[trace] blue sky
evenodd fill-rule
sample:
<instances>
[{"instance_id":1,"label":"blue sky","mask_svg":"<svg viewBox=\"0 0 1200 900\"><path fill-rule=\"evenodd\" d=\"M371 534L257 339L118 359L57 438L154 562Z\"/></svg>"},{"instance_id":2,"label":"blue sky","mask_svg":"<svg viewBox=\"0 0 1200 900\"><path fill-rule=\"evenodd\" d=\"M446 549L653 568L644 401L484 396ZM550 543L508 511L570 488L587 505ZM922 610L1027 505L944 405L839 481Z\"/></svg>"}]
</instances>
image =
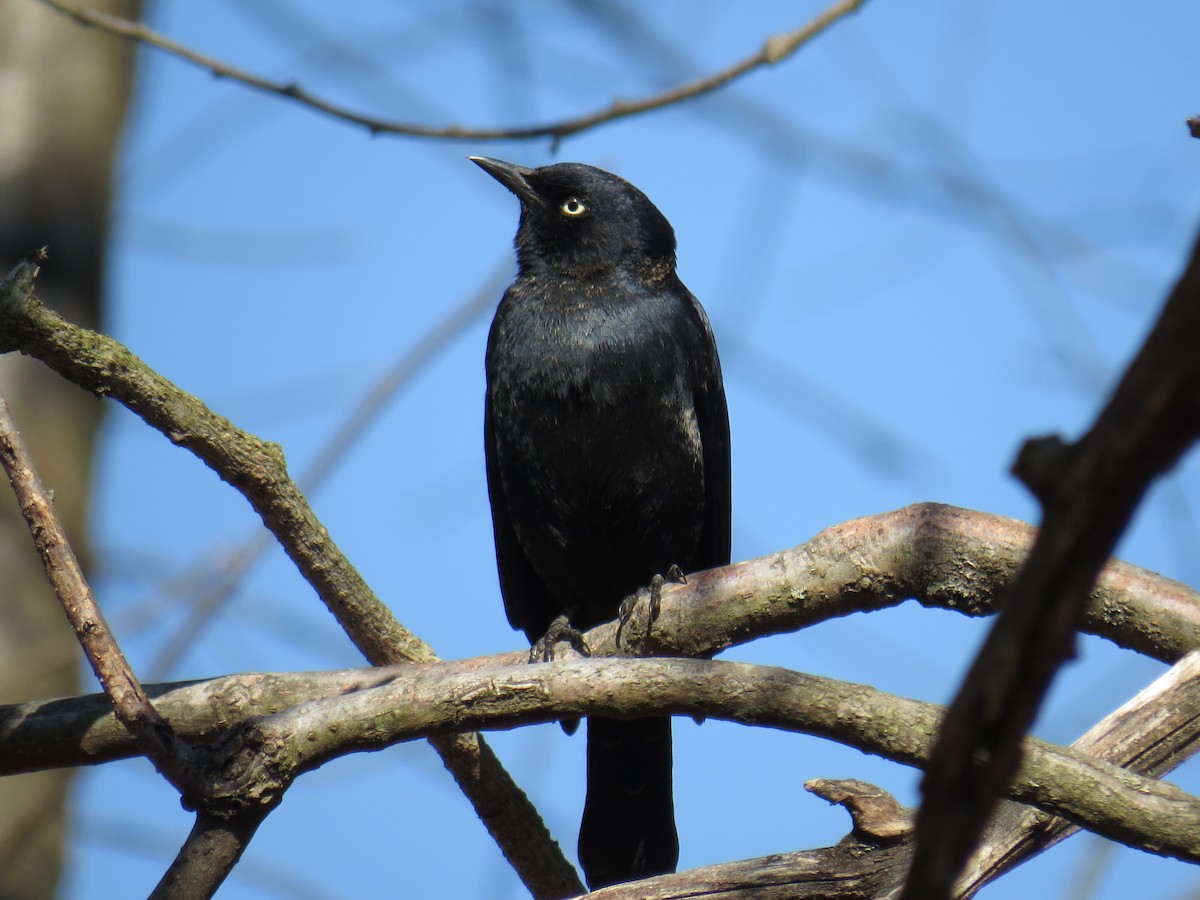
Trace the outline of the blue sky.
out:
<instances>
[{"instance_id":1,"label":"blue sky","mask_svg":"<svg viewBox=\"0 0 1200 900\"><path fill-rule=\"evenodd\" d=\"M1037 506L1006 471L1025 436L1084 429L1153 321L1200 222L1200 143L1188 138L1183 119L1200 111L1194 52L1200 8L1179 3L871 2L788 61L755 73L715 96L571 137L554 153L546 142L438 142L367 135L364 131L148 51L141 56L135 111L120 162L109 273L109 330L165 375L241 426L284 446L293 474L303 474L331 433L379 379L454 311L511 271L517 202L464 158L479 153L533 165L572 159L612 169L641 187L676 226L680 275L709 310L722 354L732 423L735 560L796 545L830 524L928 499L1035 521ZM153 5L152 26L201 52L387 118L487 126L549 121L658 91L735 61L821 11L822 4L677 2L604 5L484 2L323 4L165 1ZM448 659L517 648L523 639L506 624L495 578L481 448L483 351L490 310L476 316L386 407L312 499L329 532L405 624ZM231 672L349 667L361 659L280 552L272 551L182 657L164 670L159 659L201 582L256 532L250 507L196 460L114 406L102 436L94 517L99 596L140 673L181 680ZM338 761L300 780L263 828L222 897L524 896L432 750L416 745ZM916 772L815 739L688 720L676 724L677 805L684 867L837 842L849 828L845 814L802 791L807 778L862 777L915 803ZM986 624L908 605L741 647L731 658L768 662L934 701L948 700ZM186 834L191 819L146 763L128 762L85 773L78 785L68 897L135 896L149 891ZM1194 868L1077 837L984 891L984 898L1071 896L1088 866L1100 867L1095 897L1180 896L1198 887ZM1163 667L1090 638L1057 684L1036 733L1066 743L1160 673ZM496 748L572 854L583 792L583 744L550 725L494 736ZM1120 548L1128 561L1197 585L1197 461L1192 458L1155 489ZM1172 779L1200 791L1194 766ZM638 30L617 32L620 11Z\"/></svg>"}]
</instances>

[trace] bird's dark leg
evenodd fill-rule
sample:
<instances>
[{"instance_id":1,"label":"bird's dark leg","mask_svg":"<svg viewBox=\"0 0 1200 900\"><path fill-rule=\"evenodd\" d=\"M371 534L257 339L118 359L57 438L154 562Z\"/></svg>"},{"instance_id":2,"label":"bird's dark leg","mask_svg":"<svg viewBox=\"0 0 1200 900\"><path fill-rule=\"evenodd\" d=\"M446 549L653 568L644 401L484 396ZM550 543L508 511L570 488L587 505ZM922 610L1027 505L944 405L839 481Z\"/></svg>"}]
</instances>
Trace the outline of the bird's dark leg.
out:
<instances>
[{"instance_id":1,"label":"bird's dark leg","mask_svg":"<svg viewBox=\"0 0 1200 900\"><path fill-rule=\"evenodd\" d=\"M651 591L648 629L657 620L661 606L661 593L664 580L679 584L687 584L687 580L683 572L677 564L671 564L665 577L656 575L651 584Z\"/></svg>"},{"instance_id":2,"label":"bird's dark leg","mask_svg":"<svg viewBox=\"0 0 1200 900\"><path fill-rule=\"evenodd\" d=\"M637 655L647 655L650 632L660 613L662 587L666 581L681 584L687 584L687 579L678 565L672 563L665 576L656 573L649 583L649 599L647 623L636 651ZM620 605L618 613L618 627L614 642L619 648L632 646L628 643L623 644L623 631L631 620L641 592L639 591L625 598Z\"/></svg>"},{"instance_id":3,"label":"bird's dark leg","mask_svg":"<svg viewBox=\"0 0 1200 900\"><path fill-rule=\"evenodd\" d=\"M552 621L546 633L530 647L529 663L546 662L554 660L555 656L555 646L560 640L568 643L581 655L590 656L590 651L587 646L582 632L572 626L567 615L563 614Z\"/></svg>"}]
</instances>

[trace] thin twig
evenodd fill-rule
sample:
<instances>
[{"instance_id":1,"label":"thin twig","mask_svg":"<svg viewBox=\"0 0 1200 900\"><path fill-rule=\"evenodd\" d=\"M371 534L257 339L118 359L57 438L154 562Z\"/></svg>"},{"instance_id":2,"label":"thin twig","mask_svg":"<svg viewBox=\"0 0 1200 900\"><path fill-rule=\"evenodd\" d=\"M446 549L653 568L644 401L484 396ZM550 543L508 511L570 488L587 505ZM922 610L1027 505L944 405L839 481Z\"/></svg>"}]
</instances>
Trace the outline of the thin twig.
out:
<instances>
[{"instance_id":1,"label":"thin twig","mask_svg":"<svg viewBox=\"0 0 1200 900\"><path fill-rule=\"evenodd\" d=\"M195 827L163 880L175 885L156 897L210 897L229 873L248 840L275 804L271 803L214 812L207 807L210 800L206 753L195 753L154 707L124 656L91 591L54 510L52 498L41 483L30 456L16 428L5 400L0 396L0 456L52 586L106 695L110 698L116 718L129 730L146 756L183 796L185 806L198 809ZM7 310L22 286L31 289L37 263L45 259L43 250L36 257L23 262L5 282L0 296ZM237 851L214 859L207 839L218 822L217 832L235 837L224 845Z\"/></svg>"},{"instance_id":2,"label":"thin twig","mask_svg":"<svg viewBox=\"0 0 1200 900\"><path fill-rule=\"evenodd\" d=\"M5 399L0 396L0 458L43 563L46 573L83 650L104 691L111 701L117 718L135 737L149 758L173 780L175 769L172 759L179 748L172 730L150 701L120 648L83 574L82 569L67 539L48 492L42 484L27 448L16 427Z\"/></svg>"},{"instance_id":3,"label":"thin twig","mask_svg":"<svg viewBox=\"0 0 1200 900\"><path fill-rule=\"evenodd\" d=\"M662 108L711 93L759 68L780 63L841 19L857 11L867 0L840 0L806 24L788 33L768 37L757 52L724 69L662 93L636 100L615 100L607 107L576 117L538 125L503 128L478 128L453 125L436 127L381 119L358 112L314 94L294 82L271 80L207 56L150 29L145 24L90 10L78 9L56 0L40 0L43 4L83 25L94 27L115 35L149 45L206 70L219 78L227 78L257 90L283 97L340 120L367 128L373 134L396 134L414 137L478 142L548 137L557 142L564 138L610 122Z\"/></svg>"}]
</instances>

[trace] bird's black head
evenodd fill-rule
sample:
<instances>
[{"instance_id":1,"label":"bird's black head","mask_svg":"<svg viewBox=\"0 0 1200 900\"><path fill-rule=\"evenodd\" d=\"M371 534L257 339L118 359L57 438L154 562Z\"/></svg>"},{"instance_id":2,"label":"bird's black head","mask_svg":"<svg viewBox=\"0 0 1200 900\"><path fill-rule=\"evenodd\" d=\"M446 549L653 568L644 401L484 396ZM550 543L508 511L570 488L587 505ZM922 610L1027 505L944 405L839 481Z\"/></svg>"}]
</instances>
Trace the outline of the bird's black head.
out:
<instances>
[{"instance_id":1,"label":"bird's black head","mask_svg":"<svg viewBox=\"0 0 1200 900\"><path fill-rule=\"evenodd\" d=\"M594 167L576 163L563 163L532 169L482 156L470 159L511 190L521 201L521 216L515 243L521 273L573 278L595 277L618 269L646 280L663 280L675 271L675 236L669 221L639 189L617 176Z\"/></svg>"}]
</instances>

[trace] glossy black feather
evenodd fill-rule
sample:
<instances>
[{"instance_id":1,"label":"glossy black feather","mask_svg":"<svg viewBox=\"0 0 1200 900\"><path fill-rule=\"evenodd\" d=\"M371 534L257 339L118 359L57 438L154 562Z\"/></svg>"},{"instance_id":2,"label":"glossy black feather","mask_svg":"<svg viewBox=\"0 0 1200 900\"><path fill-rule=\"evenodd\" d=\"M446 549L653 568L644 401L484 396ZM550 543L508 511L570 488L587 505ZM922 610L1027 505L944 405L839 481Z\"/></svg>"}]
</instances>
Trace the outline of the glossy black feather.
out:
<instances>
[{"instance_id":1,"label":"glossy black feather","mask_svg":"<svg viewBox=\"0 0 1200 900\"><path fill-rule=\"evenodd\" d=\"M715 343L705 312L675 274L675 237L669 222L637 188L604 171L570 162L532 170L493 160L474 159L522 200L516 244L519 272L497 309L489 336L486 360L485 452L500 582L509 622L536 642L560 613L582 630L615 618L622 599L676 564L688 572L728 563L730 539L730 478L728 417ZM580 856L591 888L673 870L677 860L671 779L670 720L589 722L588 793L580 839Z\"/></svg>"}]
</instances>

